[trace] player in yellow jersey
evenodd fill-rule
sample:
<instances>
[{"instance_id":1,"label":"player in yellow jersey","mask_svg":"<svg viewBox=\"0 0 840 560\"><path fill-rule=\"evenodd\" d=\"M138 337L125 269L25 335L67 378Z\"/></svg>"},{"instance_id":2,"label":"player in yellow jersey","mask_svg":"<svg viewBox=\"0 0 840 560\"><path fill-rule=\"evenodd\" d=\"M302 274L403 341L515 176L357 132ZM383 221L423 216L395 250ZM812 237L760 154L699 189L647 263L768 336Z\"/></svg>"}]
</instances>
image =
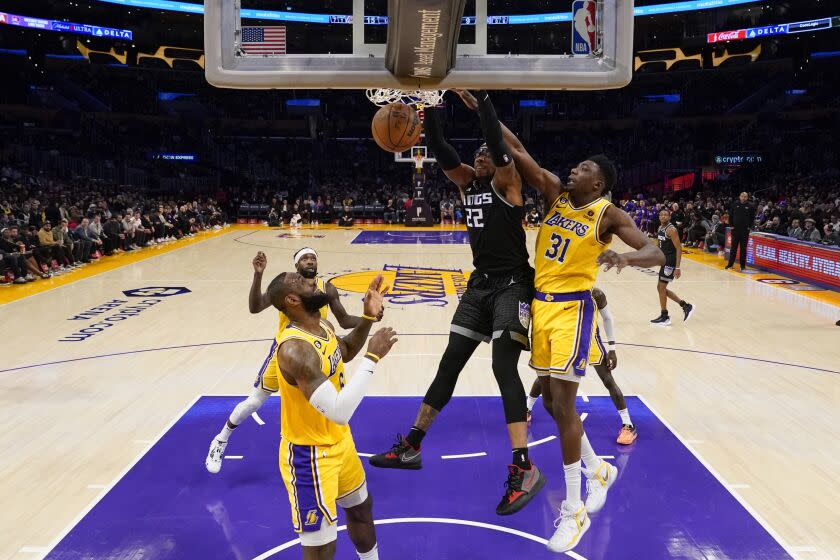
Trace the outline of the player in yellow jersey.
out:
<instances>
[{"instance_id":1,"label":"player in yellow jersey","mask_svg":"<svg viewBox=\"0 0 840 560\"><path fill-rule=\"evenodd\" d=\"M345 337L337 337L329 323L321 318L319 310L328 302L329 296L298 273L283 273L273 280L267 290L271 303L291 320L279 337L275 359L280 372L279 387L281 394L281 439L279 449L279 467L288 492L294 529L300 534L304 560L329 560L334 558L337 534L337 506L341 506L346 512L348 534L361 560L379 560L370 499L368 495L364 471L347 424L365 394L372 379L375 364L387 354L396 341L394 329L382 328L371 337L365 356L354 375L347 381L343 365L357 355L366 341L372 324L383 310L383 278L379 274L370 285L364 298L364 314L361 322Z\"/></svg>"},{"instance_id":2,"label":"player in yellow jersey","mask_svg":"<svg viewBox=\"0 0 840 560\"><path fill-rule=\"evenodd\" d=\"M233 431L244 421L261 407L270 395L278 391L278 374L275 361L272 359L281 333L288 323L288 319L283 313L279 313L277 332L268 353L259 370L252 393L234 408L222 429L212 440L205 462L208 471L215 474L220 471L225 450ZM332 284L317 277L318 256L315 250L306 246L294 253L293 260L296 271L323 292L329 296L329 301L320 311L322 319L327 319L327 305L340 326L345 329L355 328L361 321L360 317L349 315L340 301L338 291ZM267 293L262 293L261 285L262 275L267 265L267 256L259 251L253 261L254 275L249 295L249 309L251 313L259 313L272 305Z\"/></svg>"},{"instance_id":3,"label":"player in yellow jersey","mask_svg":"<svg viewBox=\"0 0 840 560\"><path fill-rule=\"evenodd\" d=\"M568 551L575 547L590 525L589 513L597 512L605 503L607 490L616 478L617 469L596 456L585 434L575 406L578 384L590 360L599 356L597 345L593 343L596 330L595 305L591 293L600 265L620 270L627 265L649 267L663 264L665 256L638 229L631 218L602 196L615 185L616 173L614 165L603 155L593 156L579 163L571 172L566 185L554 174L539 166L512 132L503 126L504 138L510 148L518 171L526 182L541 192L545 199L547 211L539 230L535 251L535 297L532 307L532 365L540 376L546 408L552 413L560 434L567 494L555 525L557 529L547 545L554 552ZM619 254L608 248L614 234L635 251ZM587 497L585 505L581 499L581 458L586 468L582 471L587 477ZM477 107L477 102L468 92L458 91L467 107Z\"/></svg>"}]
</instances>

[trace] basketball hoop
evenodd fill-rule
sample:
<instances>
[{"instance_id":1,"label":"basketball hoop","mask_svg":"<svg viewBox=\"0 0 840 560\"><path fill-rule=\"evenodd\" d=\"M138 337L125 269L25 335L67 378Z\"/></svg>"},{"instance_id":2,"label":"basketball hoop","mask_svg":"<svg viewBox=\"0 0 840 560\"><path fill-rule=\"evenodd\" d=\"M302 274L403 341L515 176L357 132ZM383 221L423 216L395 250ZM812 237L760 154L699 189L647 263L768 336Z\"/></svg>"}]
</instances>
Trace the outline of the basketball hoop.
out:
<instances>
[{"instance_id":1,"label":"basketball hoop","mask_svg":"<svg viewBox=\"0 0 840 560\"><path fill-rule=\"evenodd\" d=\"M366 95L371 102L378 106L385 106L392 103L403 103L411 106L415 108L432 107L442 104L443 96L446 90L405 90L390 88L374 88L366 90Z\"/></svg>"}]
</instances>

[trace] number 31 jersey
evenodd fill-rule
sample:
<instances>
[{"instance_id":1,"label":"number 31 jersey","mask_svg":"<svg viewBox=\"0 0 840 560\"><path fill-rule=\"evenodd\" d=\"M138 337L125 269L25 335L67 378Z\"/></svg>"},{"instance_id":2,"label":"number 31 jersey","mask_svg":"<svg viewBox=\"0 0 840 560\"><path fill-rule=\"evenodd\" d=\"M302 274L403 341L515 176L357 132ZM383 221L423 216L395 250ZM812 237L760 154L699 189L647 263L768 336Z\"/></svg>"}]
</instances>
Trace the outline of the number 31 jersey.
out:
<instances>
[{"instance_id":1,"label":"number 31 jersey","mask_svg":"<svg viewBox=\"0 0 840 560\"><path fill-rule=\"evenodd\" d=\"M548 293L566 293L592 290L599 270L596 259L609 245L609 241L605 242L598 238L598 230L602 217L611 203L604 198L600 198L580 208L573 207L567 192L563 192L549 208L539 230L536 244L535 261L535 287L537 291Z\"/></svg>"},{"instance_id":2,"label":"number 31 jersey","mask_svg":"<svg viewBox=\"0 0 840 560\"><path fill-rule=\"evenodd\" d=\"M466 223L473 257L473 264L477 272L492 276L499 276L528 266L528 254L523 223L525 211L523 206L515 206L506 201L495 189L491 183L475 180L464 189L463 196Z\"/></svg>"}]
</instances>

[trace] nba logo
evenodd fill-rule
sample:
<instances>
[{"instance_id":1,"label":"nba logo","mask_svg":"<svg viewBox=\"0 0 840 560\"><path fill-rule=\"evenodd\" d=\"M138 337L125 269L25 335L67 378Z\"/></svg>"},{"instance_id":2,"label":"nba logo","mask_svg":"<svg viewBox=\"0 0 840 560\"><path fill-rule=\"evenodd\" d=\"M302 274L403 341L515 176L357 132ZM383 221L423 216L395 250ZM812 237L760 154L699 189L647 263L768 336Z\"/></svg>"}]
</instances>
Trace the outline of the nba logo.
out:
<instances>
[{"instance_id":1,"label":"nba logo","mask_svg":"<svg viewBox=\"0 0 840 560\"><path fill-rule=\"evenodd\" d=\"M572 53L575 55L591 55L596 49L596 0L574 0L572 10L573 18L572 41Z\"/></svg>"}]
</instances>

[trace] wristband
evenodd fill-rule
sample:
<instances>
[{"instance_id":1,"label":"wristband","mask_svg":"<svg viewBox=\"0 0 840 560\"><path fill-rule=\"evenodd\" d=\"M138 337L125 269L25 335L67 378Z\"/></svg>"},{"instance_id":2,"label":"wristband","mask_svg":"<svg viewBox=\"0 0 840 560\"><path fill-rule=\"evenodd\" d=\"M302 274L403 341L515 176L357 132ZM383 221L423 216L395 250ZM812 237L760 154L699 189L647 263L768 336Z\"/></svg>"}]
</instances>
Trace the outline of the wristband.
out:
<instances>
[{"instance_id":1,"label":"wristband","mask_svg":"<svg viewBox=\"0 0 840 560\"><path fill-rule=\"evenodd\" d=\"M615 350L616 344L614 341L608 341L607 345L609 350Z\"/></svg>"},{"instance_id":2,"label":"wristband","mask_svg":"<svg viewBox=\"0 0 840 560\"><path fill-rule=\"evenodd\" d=\"M381 357L371 352L367 352L364 357L371 360L374 364L378 363L381 359Z\"/></svg>"},{"instance_id":3,"label":"wristband","mask_svg":"<svg viewBox=\"0 0 840 560\"><path fill-rule=\"evenodd\" d=\"M675 267L674 271L675 270L680 270L680 267Z\"/></svg>"},{"instance_id":4,"label":"wristband","mask_svg":"<svg viewBox=\"0 0 840 560\"><path fill-rule=\"evenodd\" d=\"M365 314L363 314L362 317L362 319L368 320L372 322L376 322L377 320L376 318Z\"/></svg>"}]
</instances>

